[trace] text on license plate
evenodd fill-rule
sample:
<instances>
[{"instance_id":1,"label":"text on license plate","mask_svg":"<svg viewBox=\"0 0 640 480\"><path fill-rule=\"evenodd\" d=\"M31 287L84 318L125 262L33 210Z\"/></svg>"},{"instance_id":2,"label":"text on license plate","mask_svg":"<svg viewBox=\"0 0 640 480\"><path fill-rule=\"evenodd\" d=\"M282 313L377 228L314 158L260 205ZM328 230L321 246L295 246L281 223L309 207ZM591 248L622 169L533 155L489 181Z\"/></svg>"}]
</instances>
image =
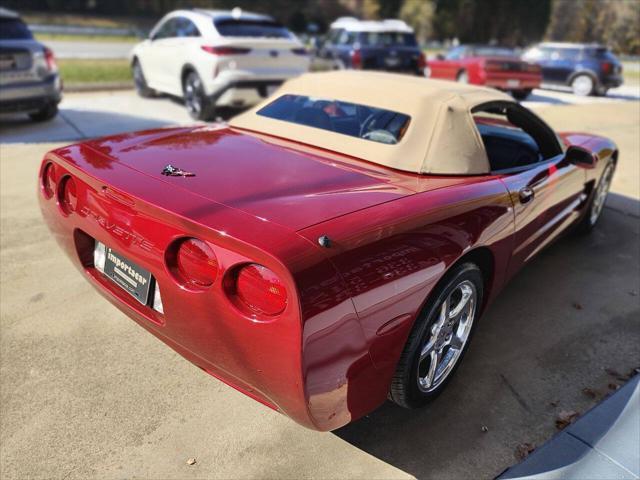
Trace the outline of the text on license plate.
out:
<instances>
[{"instance_id":1,"label":"text on license plate","mask_svg":"<svg viewBox=\"0 0 640 480\"><path fill-rule=\"evenodd\" d=\"M139 266L113 250L109 247L106 247L106 254L104 270L104 274L144 305L147 305L152 276L150 272Z\"/></svg>"}]
</instances>

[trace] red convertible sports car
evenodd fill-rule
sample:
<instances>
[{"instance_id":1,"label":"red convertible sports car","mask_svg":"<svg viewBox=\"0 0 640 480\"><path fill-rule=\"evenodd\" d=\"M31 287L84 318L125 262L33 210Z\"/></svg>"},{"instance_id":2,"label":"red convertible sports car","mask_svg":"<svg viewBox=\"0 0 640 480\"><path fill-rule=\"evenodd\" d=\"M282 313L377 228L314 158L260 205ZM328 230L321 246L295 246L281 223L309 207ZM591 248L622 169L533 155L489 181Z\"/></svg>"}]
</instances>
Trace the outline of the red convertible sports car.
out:
<instances>
[{"instance_id":1,"label":"red convertible sports car","mask_svg":"<svg viewBox=\"0 0 640 480\"><path fill-rule=\"evenodd\" d=\"M428 77L436 79L443 79L491 87L510 92L517 100L524 100L534 88L539 88L542 80L542 73L541 68L538 64L521 60L511 49L502 47L478 45L463 45L452 49L444 56L440 55L435 59L429 60L425 71Z\"/></svg>"},{"instance_id":2,"label":"red convertible sports car","mask_svg":"<svg viewBox=\"0 0 640 480\"><path fill-rule=\"evenodd\" d=\"M333 430L373 410L389 398L403 407L421 407L440 393L461 361L481 314L513 274L570 226L589 232L601 213L618 157L616 146L608 139L580 133L555 133L542 120L507 95L491 89L387 73L342 71L304 75L283 85L276 94L228 124L161 129L117 135L60 148L45 155L40 171L38 195L43 216L61 247L88 281L115 306L206 372L307 427L320 430Z\"/></svg>"}]
</instances>

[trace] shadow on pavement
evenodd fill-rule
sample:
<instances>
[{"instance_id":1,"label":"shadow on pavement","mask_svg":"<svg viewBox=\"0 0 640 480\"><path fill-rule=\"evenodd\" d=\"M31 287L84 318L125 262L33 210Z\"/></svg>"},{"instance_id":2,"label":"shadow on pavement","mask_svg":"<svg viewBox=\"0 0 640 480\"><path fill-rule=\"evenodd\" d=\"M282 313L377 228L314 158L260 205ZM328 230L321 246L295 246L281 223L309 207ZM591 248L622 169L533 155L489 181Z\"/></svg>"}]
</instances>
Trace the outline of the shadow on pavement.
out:
<instances>
[{"instance_id":1,"label":"shadow on pavement","mask_svg":"<svg viewBox=\"0 0 640 480\"><path fill-rule=\"evenodd\" d=\"M25 114L0 114L0 143L8 144L15 143L37 143L66 142L80 141L85 139L127 132L171 126L177 123L169 118L162 119L114 112L105 110L94 110L71 108L61 108L58 115L52 120L45 122L34 122ZM237 109L222 108L217 111L217 120L225 121L242 111ZM175 103L180 103L180 100L170 99ZM196 124L201 123L194 120L190 123Z\"/></svg>"},{"instance_id":2,"label":"shadow on pavement","mask_svg":"<svg viewBox=\"0 0 640 480\"><path fill-rule=\"evenodd\" d=\"M337 436L372 455L418 478L492 478L517 461L515 451L522 442L540 445L555 433L555 420L561 410L585 411L596 402L581 391L585 388L607 390L612 378L603 370L608 367L623 372L636 368L640 354L640 282L637 271L640 266L638 216L609 206L609 201L600 222L590 236L568 235L544 251L514 278L481 319L468 352L455 377L439 398L422 410L405 410L388 402L371 414L334 432ZM626 199L634 205L637 212L638 200Z\"/></svg>"},{"instance_id":3,"label":"shadow on pavement","mask_svg":"<svg viewBox=\"0 0 640 480\"><path fill-rule=\"evenodd\" d=\"M157 128L166 126L170 123L146 117L95 110L61 109L57 117L47 122L32 122L27 115L0 115L0 143L44 143L70 141L79 141L84 139L130 131Z\"/></svg>"},{"instance_id":4,"label":"shadow on pavement","mask_svg":"<svg viewBox=\"0 0 640 480\"><path fill-rule=\"evenodd\" d=\"M575 478L637 478L640 474L640 420L640 376L636 375L626 385L589 411L576 422L566 428L519 464L509 469L498 478L501 480L537 477L548 479Z\"/></svg>"}]
</instances>

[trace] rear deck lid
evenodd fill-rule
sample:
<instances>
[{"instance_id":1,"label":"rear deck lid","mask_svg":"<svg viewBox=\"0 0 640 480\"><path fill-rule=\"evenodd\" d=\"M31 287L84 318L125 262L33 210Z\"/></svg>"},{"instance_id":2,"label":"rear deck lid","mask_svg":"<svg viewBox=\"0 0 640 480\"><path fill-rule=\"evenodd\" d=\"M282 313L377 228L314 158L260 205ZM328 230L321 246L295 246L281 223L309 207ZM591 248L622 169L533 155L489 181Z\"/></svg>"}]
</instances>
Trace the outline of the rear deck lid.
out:
<instances>
[{"instance_id":1,"label":"rear deck lid","mask_svg":"<svg viewBox=\"0 0 640 480\"><path fill-rule=\"evenodd\" d=\"M184 189L216 202L251 214L266 221L271 221L297 231L303 228L358 210L413 194L420 176L398 172L360 161L287 142L246 134L226 127L208 126L209 127L165 129L116 136L90 141L85 144L104 155L105 179L108 180L109 162L118 161L161 182L174 195L176 189ZM175 176L166 176L168 164L183 172Z\"/></svg>"}]
</instances>

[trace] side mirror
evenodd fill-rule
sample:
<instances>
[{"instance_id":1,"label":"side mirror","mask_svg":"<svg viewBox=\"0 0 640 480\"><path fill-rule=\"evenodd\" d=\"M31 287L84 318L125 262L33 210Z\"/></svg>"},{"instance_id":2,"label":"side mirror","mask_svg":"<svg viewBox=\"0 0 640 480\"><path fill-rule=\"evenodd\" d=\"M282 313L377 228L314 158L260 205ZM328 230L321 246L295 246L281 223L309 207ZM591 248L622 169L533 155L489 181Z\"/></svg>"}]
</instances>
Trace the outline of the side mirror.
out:
<instances>
[{"instance_id":1,"label":"side mirror","mask_svg":"<svg viewBox=\"0 0 640 480\"><path fill-rule=\"evenodd\" d=\"M439 53L436 55L436 59L439 60L445 60L445 56L441 53Z\"/></svg>"},{"instance_id":2,"label":"side mirror","mask_svg":"<svg viewBox=\"0 0 640 480\"><path fill-rule=\"evenodd\" d=\"M594 154L590 151L584 148L577 146L570 146L567 150L565 156L566 159L569 163L586 168L595 168L597 159Z\"/></svg>"}]
</instances>

